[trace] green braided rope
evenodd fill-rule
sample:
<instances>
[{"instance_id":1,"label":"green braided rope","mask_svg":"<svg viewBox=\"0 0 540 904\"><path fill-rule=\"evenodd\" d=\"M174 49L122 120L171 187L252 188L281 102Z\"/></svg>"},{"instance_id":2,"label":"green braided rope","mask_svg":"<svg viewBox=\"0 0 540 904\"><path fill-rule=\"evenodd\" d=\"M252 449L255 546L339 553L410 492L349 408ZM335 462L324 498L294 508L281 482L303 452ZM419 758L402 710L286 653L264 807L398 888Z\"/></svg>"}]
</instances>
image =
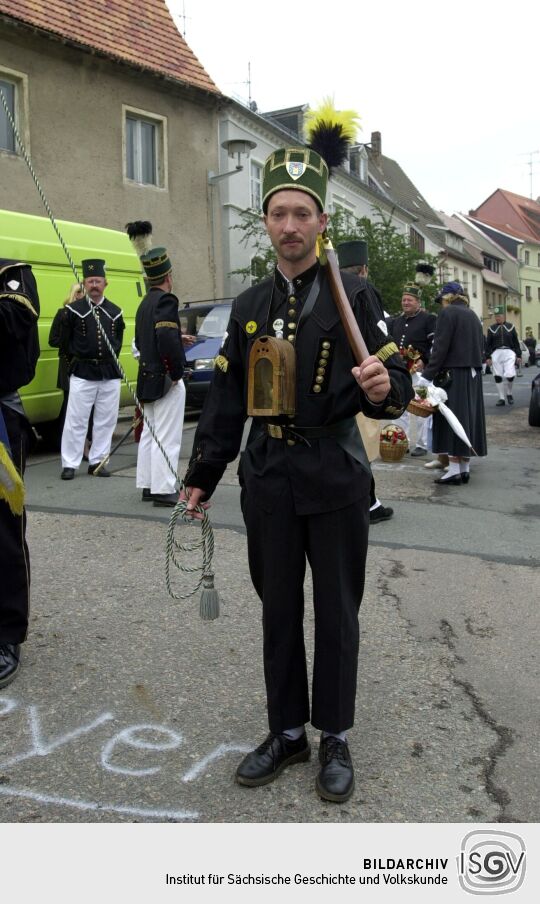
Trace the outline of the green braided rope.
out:
<instances>
[{"instance_id":1,"label":"green braided rope","mask_svg":"<svg viewBox=\"0 0 540 904\"><path fill-rule=\"evenodd\" d=\"M212 527L206 510L201 506L196 506L195 511L203 515L200 538L189 543L180 543L175 539L174 534L177 520L180 517L184 523L193 525L195 523L190 516L186 516L187 500L180 500L175 506L168 524L166 548L166 566L165 573L167 590L170 596L177 600L183 600L194 594L201 586L205 578L211 575L211 564L214 551L214 539ZM172 590L170 572L171 562L178 569L185 573L195 574L200 572L200 579L192 592L185 594L177 594ZM202 549L202 563L197 566L183 566L177 561L176 551L191 552Z\"/></svg>"},{"instance_id":2,"label":"green braided rope","mask_svg":"<svg viewBox=\"0 0 540 904\"><path fill-rule=\"evenodd\" d=\"M213 530L206 511L200 507L195 510L203 514L201 539L189 545L178 543L174 538L174 532L178 516L182 515L185 523L190 523L191 519L185 518L186 502L181 500L175 507L171 516L167 532L166 555L166 584L169 595L175 599L186 599L195 594L203 582L204 578L211 575L211 566L214 549ZM75 264L60 232L46 196L42 188L5 99L4 93L0 88L0 98L18 144L48 216L63 249L76 281L81 283ZM143 420L162 455L169 469L181 487L183 487L182 480L167 455L152 426L144 414L143 406L140 402L133 387L130 383L108 337L103 329L94 307L86 293L86 298L98 329L136 405L141 411ZM170 580L170 570L171 562L181 571L186 574L201 571L201 577L195 588L188 593L178 596L172 590ZM183 565L176 559L175 550L190 552L202 547L202 565L193 567Z\"/></svg>"}]
</instances>

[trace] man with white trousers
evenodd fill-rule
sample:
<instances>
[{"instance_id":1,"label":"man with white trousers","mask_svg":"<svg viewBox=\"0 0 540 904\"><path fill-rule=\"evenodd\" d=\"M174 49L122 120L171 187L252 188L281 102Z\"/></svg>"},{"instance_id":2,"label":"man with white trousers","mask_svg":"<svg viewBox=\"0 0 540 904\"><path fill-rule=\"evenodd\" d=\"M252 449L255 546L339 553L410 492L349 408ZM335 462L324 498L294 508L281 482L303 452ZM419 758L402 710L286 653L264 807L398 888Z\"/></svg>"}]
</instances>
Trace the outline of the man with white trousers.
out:
<instances>
[{"instance_id":1,"label":"man with white trousers","mask_svg":"<svg viewBox=\"0 0 540 904\"><path fill-rule=\"evenodd\" d=\"M516 363L521 364L521 348L515 327L505 320L504 307L496 307L494 311L495 317L495 323L488 328L485 347L486 359L486 364L492 368L495 382L499 397L495 407L502 407L507 403L511 406L514 401L512 392L514 379L516 374Z\"/></svg>"},{"instance_id":2,"label":"man with white trousers","mask_svg":"<svg viewBox=\"0 0 540 904\"><path fill-rule=\"evenodd\" d=\"M137 384L137 396L143 407L145 421L138 449L136 486L142 489L142 501L152 501L155 506L174 506L178 500L177 473L182 437L186 392L182 378L186 363L179 317L179 301L172 291L173 282L171 265L166 249L161 247L152 249L140 257L146 274L149 290L137 310L135 326L135 344L139 353L139 366ZM192 338L185 336L185 340L190 344ZM157 439L152 436L149 425Z\"/></svg>"},{"instance_id":3,"label":"man with white trousers","mask_svg":"<svg viewBox=\"0 0 540 904\"><path fill-rule=\"evenodd\" d=\"M113 435L118 416L121 383L119 370L104 337L108 339L116 356L120 354L125 326L121 309L104 296L107 281L104 259L87 259L82 262L83 281L85 296L65 306L61 325L63 346L67 349L70 360L69 396L61 443L62 480L73 479L82 459L91 411L94 408L92 442L88 456L89 463L88 474L103 477L111 476L105 467L96 470L101 460L109 454Z\"/></svg>"}]
</instances>

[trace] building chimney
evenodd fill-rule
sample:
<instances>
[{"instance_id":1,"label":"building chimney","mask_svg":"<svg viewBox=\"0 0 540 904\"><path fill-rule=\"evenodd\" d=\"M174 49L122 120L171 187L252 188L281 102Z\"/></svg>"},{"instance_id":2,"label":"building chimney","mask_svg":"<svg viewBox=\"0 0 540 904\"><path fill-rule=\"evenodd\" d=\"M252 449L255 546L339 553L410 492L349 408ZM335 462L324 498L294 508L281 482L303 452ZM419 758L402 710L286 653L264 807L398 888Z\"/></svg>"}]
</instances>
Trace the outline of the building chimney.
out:
<instances>
[{"instance_id":1,"label":"building chimney","mask_svg":"<svg viewBox=\"0 0 540 904\"><path fill-rule=\"evenodd\" d=\"M377 132L371 132L371 149L373 158L375 163L379 163L382 155L382 145L381 134L378 130Z\"/></svg>"}]
</instances>

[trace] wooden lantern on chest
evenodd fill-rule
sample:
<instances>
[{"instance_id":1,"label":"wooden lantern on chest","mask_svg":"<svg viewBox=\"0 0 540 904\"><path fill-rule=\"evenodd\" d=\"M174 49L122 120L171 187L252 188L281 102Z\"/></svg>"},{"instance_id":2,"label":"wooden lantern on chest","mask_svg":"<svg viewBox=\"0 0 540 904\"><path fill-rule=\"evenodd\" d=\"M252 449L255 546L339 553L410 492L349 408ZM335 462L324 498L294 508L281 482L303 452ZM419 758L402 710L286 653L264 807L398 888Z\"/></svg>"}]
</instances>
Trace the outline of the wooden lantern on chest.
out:
<instances>
[{"instance_id":1,"label":"wooden lantern on chest","mask_svg":"<svg viewBox=\"0 0 540 904\"><path fill-rule=\"evenodd\" d=\"M295 414L295 373L296 363L295 350L292 344L286 340L265 336L254 341L249 355L248 376L248 398L247 411L249 416L264 417L272 417L283 415L291 416Z\"/></svg>"}]
</instances>

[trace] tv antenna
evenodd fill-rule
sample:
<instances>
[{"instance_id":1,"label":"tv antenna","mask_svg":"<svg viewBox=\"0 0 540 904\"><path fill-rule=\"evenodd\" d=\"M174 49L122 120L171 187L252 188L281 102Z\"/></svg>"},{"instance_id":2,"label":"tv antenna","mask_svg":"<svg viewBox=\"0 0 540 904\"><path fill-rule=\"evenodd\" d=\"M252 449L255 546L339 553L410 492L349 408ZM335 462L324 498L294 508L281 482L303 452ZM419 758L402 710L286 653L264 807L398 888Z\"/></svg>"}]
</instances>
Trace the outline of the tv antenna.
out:
<instances>
[{"instance_id":1,"label":"tv antenna","mask_svg":"<svg viewBox=\"0 0 540 904\"><path fill-rule=\"evenodd\" d=\"M525 154L521 154L520 156L526 156L529 158L527 164L529 168L530 190L530 195L531 201L533 198L533 159L534 155L540 155L540 150L533 150L535 151L530 151Z\"/></svg>"}]
</instances>

